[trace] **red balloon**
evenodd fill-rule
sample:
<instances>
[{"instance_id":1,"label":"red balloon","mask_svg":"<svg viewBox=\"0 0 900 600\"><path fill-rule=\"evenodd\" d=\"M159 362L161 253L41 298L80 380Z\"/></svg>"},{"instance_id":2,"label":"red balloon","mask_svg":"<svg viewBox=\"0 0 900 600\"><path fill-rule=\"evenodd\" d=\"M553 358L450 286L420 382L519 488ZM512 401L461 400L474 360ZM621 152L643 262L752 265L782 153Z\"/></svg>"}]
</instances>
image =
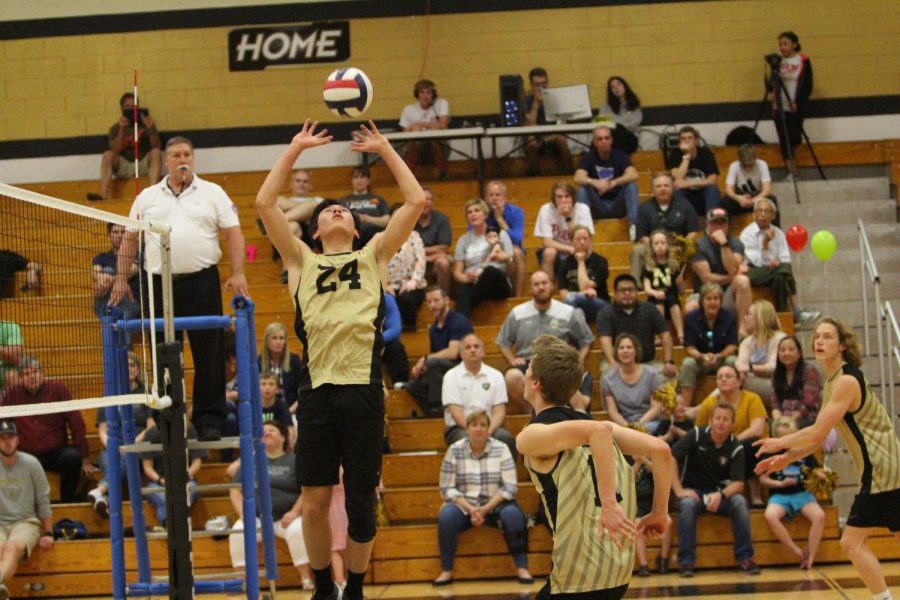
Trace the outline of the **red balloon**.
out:
<instances>
[{"instance_id":1,"label":"red balloon","mask_svg":"<svg viewBox=\"0 0 900 600\"><path fill-rule=\"evenodd\" d=\"M809 235L807 229L801 225L791 225L786 232L786 240L791 249L795 252L800 252L807 244Z\"/></svg>"}]
</instances>

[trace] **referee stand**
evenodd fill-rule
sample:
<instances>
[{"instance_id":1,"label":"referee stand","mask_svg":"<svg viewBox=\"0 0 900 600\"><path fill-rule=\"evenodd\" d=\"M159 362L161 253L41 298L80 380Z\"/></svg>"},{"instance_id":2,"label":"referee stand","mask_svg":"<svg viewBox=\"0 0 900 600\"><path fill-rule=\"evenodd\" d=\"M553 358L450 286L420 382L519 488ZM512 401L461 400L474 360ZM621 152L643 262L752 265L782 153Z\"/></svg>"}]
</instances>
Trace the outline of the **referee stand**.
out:
<instances>
[{"instance_id":1,"label":"referee stand","mask_svg":"<svg viewBox=\"0 0 900 600\"><path fill-rule=\"evenodd\" d=\"M196 593L246 593L248 599L260 598L256 529L244 524L245 573L219 573L194 578L192 557L192 536L229 534L237 531L192 532L187 472L188 450L240 447L242 484L197 485L195 491L216 491L241 486L243 498L243 514L249 519L259 513L265 561L265 575L270 587L270 597L274 599L277 571L267 458L262 438L262 421L252 300L237 296L232 301L236 339L238 394L238 437L211 442L187 440L187 422L184 398L182 343L174 339L174 330L181 331L230 327L232 319L228 316L182 317L155 320L153 327L165 331L165 341L157 344L156 395L171 398L171 406L160 410L157 420L162 444L135 443L135 430L132 406L107 407L109 507L113 586L113 596L118 600L131 596L168 596L172 599L189 599ZM120 320L118 308L111 306L103 318L104 394L109 395L130 394L127 355L131 333L151 326L150 319ZM164 468L167 529L166 534L147 534L142 496L159 492L159 488L142 488L139 453L161 451ZM122 455L131 499L132 520L138 577L137 583L126 584L122 483ZM165 536L168 550L168 576L155 577L151 574L148 539Z\"/></svg>"}]
</instances>

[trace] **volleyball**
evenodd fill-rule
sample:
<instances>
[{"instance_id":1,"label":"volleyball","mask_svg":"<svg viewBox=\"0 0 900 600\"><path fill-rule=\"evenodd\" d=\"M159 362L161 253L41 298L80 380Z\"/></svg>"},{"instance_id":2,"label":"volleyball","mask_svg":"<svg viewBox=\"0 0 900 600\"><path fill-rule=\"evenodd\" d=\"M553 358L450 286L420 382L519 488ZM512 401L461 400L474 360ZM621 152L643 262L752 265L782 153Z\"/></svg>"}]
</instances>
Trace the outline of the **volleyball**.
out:
<instances>
[{"instance_id":1,"label":"volleyball","mask_svg":"<svg viewBox=\"0 0 900 600\"><path fill-rule=\"evenodd\" d=\"M368 77L362 70L351 67L345 67L332 72L324 83L323 96L326 105L335 115L346 118L359 116L369 108L373 98L373 87Z\"/></svg>"}]
</instances>

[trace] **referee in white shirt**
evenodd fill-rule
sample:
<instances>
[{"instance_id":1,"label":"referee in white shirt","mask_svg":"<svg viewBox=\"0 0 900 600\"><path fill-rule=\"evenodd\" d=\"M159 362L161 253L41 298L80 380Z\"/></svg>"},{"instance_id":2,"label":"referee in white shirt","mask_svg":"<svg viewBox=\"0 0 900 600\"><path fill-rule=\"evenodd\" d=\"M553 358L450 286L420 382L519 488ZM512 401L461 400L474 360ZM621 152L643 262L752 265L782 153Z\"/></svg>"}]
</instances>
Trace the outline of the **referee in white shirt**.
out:
<instances>
[{"instance_id":1,"label":"referee in white shirt","mask_svg":"<svg viewBox=\"0 0 900 600\"><path fill-rule=\"evenodd\" d=\"M219 244L219 232L226 240L231 261L231 274L224 286L239 295L249 296L244 272L245 244L235 206L220 186L203 180L194 173L193 144L185 137L174 137L166 143L165 160L169 175L158 183L143 190L134 201L129 217L136 219L164 221L171 225L171 250L174 312L175 316L222 315L222 298L221 283L217 266L222 254ZM193 390L193 422L201 440L215 440L221 437L227 413L225 398L225 361L222 329L190 331L189 336L195 371ZM119 272L111 294L110 304L132 295L127 282L128 265L132 263L136 251L137 233L129 230L118 252ZM160 314L162 306L161 264L158 237L150 233L144 249L144 270L154 275L155 314Z\"/></svg>"}]
</instances>

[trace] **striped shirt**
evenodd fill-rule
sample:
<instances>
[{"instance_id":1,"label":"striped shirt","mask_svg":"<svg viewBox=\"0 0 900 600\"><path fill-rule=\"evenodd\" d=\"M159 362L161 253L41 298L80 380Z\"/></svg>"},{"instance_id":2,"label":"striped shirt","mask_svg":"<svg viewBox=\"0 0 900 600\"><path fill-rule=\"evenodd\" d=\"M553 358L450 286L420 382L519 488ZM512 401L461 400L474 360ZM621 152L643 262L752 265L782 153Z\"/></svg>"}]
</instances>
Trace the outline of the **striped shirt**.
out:
<instances>
[{"instance_id":1,"label":"striped shirt","mask_svg":"<svg viewBox=\"0 0 900 600\"><path fill-rule=\"evenodd\" d=\"M514 500L518 489L515 463L507 446L501 442L488 438L483 452L477 458L473 453L469 440L465 438L454 443L447 450L441 468L439 485L442 498L447 502L452 502L456 498L461 496L474 506L485 505L498 490L505 500Z\"/></svg>"}]
</instances>

